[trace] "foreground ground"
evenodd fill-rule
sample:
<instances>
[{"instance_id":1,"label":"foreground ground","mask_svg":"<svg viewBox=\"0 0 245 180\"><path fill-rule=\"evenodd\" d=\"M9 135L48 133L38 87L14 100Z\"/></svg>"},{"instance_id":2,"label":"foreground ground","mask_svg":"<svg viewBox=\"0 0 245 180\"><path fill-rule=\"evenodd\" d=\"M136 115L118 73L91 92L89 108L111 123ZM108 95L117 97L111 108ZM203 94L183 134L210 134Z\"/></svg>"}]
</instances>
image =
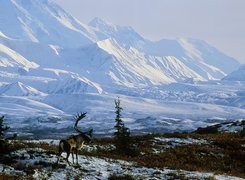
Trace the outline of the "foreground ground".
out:
<instances>
[{"instance_id":1,"label":"foreground ground","mask_svg":"<svg viewBox=\"0 0 245 180\"><path fill-rule=\"evenodd\" d=\"M131 155L124 155L116 151L111 138L95 139L92 145L87 146L80 152L79 159L79 165L68 165L63 158L58 165L56 164L57 156L56 157L58 140L14 140L10 141L10 153L0 156L0 179L95 179L129 179L234 179L245 178L245 138L243 138L237 133L226 133L208 134L202 135L194 133L177 133L173 134L157 135L136 136L132 138L134 149ZM67 154L63 153L64 158Z\"/></svg>"}]
</instances>

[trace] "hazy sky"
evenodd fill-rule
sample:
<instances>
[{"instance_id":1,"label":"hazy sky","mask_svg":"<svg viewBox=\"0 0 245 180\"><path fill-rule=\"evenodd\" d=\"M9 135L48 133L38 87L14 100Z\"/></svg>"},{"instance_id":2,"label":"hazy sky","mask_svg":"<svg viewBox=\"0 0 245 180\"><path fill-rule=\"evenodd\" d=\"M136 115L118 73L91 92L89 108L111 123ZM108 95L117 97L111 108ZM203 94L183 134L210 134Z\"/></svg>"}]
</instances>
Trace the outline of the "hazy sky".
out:
<instances>
[{"instance_id":1,"label":"hazy sky","mask_svg":"<svg viewBox=\"0 0 245 180\"><path fill-rule=\"evenodd\" d=\"M159 40L165 38L191 37L201 39L216 47L227 54L239 60L240 62L245 63L245 0L53 0L82 22L87 23L95 17L99 17L115 24L131 26L139 33L146 38L153 40Z\"/></svg>"}]
</instances>

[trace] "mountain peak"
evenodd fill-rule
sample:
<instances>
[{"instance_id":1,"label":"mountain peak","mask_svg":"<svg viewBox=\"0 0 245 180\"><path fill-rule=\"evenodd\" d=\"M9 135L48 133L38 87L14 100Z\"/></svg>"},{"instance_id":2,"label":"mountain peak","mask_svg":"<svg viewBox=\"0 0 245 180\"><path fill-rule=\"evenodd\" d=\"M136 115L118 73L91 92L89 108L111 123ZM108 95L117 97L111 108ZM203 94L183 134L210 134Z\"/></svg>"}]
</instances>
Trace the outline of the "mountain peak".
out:
<instances>
[{"instance_id":1,"label":"mountain peak","mask_svg":"<svg viewBox=\"0 0 245 180\"><path fill-rule=\"evenodd\" d=\"M120 31L121 31L122 27L123 29L124 27L119 26L105 20L97 17L95 18L91 21L90 21L88 25L103 33L108 36L107 39L110 36L115 35Z\"/></svg>"},{"instance_id":2,"label":"mountain peak","mask_svg":"<svg viewBox=\"0 0 245 180\"><path fill-rule=\"evenodd\" d=\"M96 17L94 19L90 21L88 25L101 31L105 33L105 32L109 33L109 32L113 33L117 32L117 33L121 32L119 33L127 33L129 32L134 34L138 36L141 36L137 34L137 33L132 27L128 26L122 26L114 24L102 18Z\"/></svg>"},{"instance_id":3,"label":"mountain peak","mask_svg":"<svg viewBox=\"0 0 245 180\"><path fill-rule=\"evenodd\" d=\"M112 23L107 22L105 19L97 17L96 17L90 21L89 24L90 26L95 27L100 24L108 25Z\"/></svg>"},{"instance_id":4,"label":"mountain peak","mask_svg":"<svg viewBox=\"0 0 245 180\"><path fill-rule=\"evenodd\" d=\"M95 17L88 25L94 28L105 36L99 40L109 39L107 38L112 38L114 39L121 45L128 48L131 47L137 47L141 45L145 40L142 36L137 33L132 27L128 26L124 26L116 25L105 20Z\"/></svg>"}]
</instances>

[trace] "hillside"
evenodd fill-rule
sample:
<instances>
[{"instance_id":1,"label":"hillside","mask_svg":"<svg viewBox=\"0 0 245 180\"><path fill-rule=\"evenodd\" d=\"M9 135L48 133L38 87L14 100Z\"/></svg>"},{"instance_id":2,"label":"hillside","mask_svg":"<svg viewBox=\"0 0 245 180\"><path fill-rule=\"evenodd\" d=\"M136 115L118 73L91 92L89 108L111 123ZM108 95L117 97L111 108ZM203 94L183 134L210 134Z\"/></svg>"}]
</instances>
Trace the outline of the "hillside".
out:
<instances>
[{"instance_id":1,"label":"hillside","mask_svg":"<svg viewBox=\"0 0 245 180\"><path fill-rule=\"evenodd\" d=\"M9 153L0 155L0 178L14 178L37 179L71 179L75 178L90 179L186 179L199 179L236 180L240 180L245 177L244 170L244 139L237 134L229 134L225 133L219 134L207 134L183 133L176 133L174 134L135 136L131 138L131 142L134 143L135 151L139 155L126 155L118 153L115 148L113 139L106 138L100 139L94 139L93 143L85 146L79 153L78 159L78 164L74 164L70 155L69 160L71 164L70 166L65 159L66 154L64 152L58 164L57 162L58 140L49 139L43 140L9 140Z\"/></svg>"},{"instance_id":2,"label":"hillside","mask_svg":"<svg viewBox=\"0 0 245 180\"><path fill-rule=\"evenodd\" d=\"M245 65L242 65L240 68L234 71L225 77L224 76L223 80L232 81L245 81Z\"/></svg>"}]
</instances>

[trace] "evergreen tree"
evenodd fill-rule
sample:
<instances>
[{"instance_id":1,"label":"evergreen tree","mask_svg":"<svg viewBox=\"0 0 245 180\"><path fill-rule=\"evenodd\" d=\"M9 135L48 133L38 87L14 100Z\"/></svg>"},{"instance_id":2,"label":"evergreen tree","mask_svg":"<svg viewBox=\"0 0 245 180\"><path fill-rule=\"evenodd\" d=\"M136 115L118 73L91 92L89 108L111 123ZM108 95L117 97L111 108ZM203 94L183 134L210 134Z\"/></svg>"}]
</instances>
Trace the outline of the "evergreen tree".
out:
<instances>
[{"instance_id":1,"label":"evergreen tree","mask_svg":"<svg viewBox=\"0 0 245 180\"><path fill-rule=\"evenodd\" d=\"M4 131L8 130L10 128L8 127L3 125L4 116L3 116L1 117L0 118L0 138L3 138L4 136Z\"/></svg>"},{"instance_id":2,"label":"evergreen tree","mask_svg":"<svg viewBox=\"0 0 245 180\"><path fill-rule=\"evenodd\" d=\"M243 126L243 130L240 132L240 136L243 137L245 137L245 126Z\"/></svg>"},{"instance_id":3,"label":"evergreen tree","mask_svg":"<svg viewBox=\"0 0 245 180\"><path fill-rule=\"evenodd\" d=\"M0 154L9 152L8 145L8 144L4 137L4 131L6 131L6 130L10 128L8 127L3 125L4 117L3 115L1 118L0 116Z\"/></svg>"},{"instance_id":4,"label":"evergreen tree","mask_svg":"<svg viewBox=\"0 0 245 180\"><path fill-rule=\"evenodd\" d=\"M129 128L125 127L125 126L121 118L121 111L124 109L121 107L120 100L119 98L115 100L115 107L116 111L115 112L116 116L115 121L116 121L116 125L114 126L116 130L115 134L114 132L114 136L115 144L116 148L119 152L128 153L130 149L130 132Z\"/></svg>"}]
</instances>

